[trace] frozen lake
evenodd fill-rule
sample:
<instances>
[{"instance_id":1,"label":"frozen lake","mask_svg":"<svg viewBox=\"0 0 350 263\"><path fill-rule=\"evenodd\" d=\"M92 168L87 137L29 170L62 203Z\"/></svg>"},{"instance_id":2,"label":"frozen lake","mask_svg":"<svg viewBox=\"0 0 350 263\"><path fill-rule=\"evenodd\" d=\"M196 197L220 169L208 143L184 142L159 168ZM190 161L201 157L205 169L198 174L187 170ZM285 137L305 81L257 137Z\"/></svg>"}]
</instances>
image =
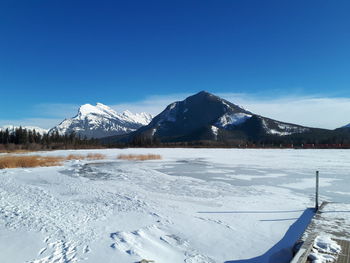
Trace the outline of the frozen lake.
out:
<instances>
[{"instance_id":1,"label":"frozen lake","mask_svg":"<svg viewBox=\"0 0 350 263\"><path fill-rule=\"evenodd\" d=\"M190 160L180 160L176 162L164 164L157 170L166 174L176 176L188 176L199 179L209 181L222 181L237 186L273 186L285 188L307 195L312 199L314 194L315 184L315 172L318 167L301 169L286 167L283 169L276 169L268 167L254 167L254 165L225 165L215 164L199 159L194 159ZM339 168L332 171L326 170L321 172L320 184L321 190L321 199L336 202L350 202L350 196L349 188L350 182L350 170L346 170Z\"/></svg>"},{"instance_id":2,"label":"frozen lake","mask_svg":"<svg viewBox=\"0 0 350 263\"><path fill-rule=\"evenodd\" d=\"M314 206L315 171L320 170L321 200L350 202L349 179L350 164L349 152L345 150L275 150L241 149L108 149L110 150L60 151L40 153L51 156L96 152L106 154L108 158L98 161L68 161L61 167L0 170L0 262L31 262L40 263L63 262L137 262L144 258L160 262L185 262L189 263L220 262L240 263L289 262L291 255L290 248L297 239L312 216L312 210L307 208ZM135 161L116 160L119 154L148 154L160 154L163 160ZM20 247L24 239L26 244Z\"/></svg>"},{"instance_id":3,"label":"frozen lake","mask_svg":"<svg viewBox=\"0 0 350 263\"><path fill-rule=\"evenodd\" d=\"M202 150L184 149L193 154L184 158L167 159L160 161L152 161L151 164L143 163L144 166L162 173L173 176L190 177L207 181L215 181L224 182L236 186L272 186L284 188L307 195L312 199L314 198L315 180L315 174L316 170L320 171L320 191L321 199L325 201L342 202L350 202L350 193L349 189L350 181L350 153L345 150L262 150L243 149L241 150L233 149L229 150L223 149L210 149ZM121 165L120 163L109 162L108 163L88 164L80 173L85 176L106 178L117 172ZM158 149L155 152L167 157L166 150ZM225 160L215 160L216 154L222 157L225 155ZM207 155L212 152L212 156Z\"/></svg>"}]
</instances>

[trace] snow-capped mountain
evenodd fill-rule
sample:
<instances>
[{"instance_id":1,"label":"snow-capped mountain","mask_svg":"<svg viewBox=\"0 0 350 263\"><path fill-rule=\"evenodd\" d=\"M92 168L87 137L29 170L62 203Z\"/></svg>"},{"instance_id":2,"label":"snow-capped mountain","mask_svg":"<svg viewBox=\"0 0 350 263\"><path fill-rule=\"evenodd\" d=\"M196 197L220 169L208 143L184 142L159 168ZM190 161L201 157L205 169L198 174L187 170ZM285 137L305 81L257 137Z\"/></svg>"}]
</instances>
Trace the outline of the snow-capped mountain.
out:
<instances>
[{"instance_id":1,"label":"snow-capped mountain","mask_svg":"<svg viewBox=\"0 0 350 263\"><path fill-rule=\"evenodd\" d=\"M51 129L49 133L57 132L60 134L69 134L73 132L78 135L90 138L98 138L129 133L149 123L152 119L152 115L145 113L134 114L129 111L125 111L121 113L118 113L109 107L101 103L97 103L96 105L86 104L80 107L76 116L72 118L63 120L58 126Z\"/></svg>"},{"instance_id":2,"label":"snow-capped mountain","mask_svg":"<svg viewBox=\"0 0 350 263\"><path fill-rule=\"evenodd\" d=\"M7 129L10 131L8 132L12 132L16 129L22 127L23 129L30 130L34 130L38 133L42 135L48 133L49 130L34 126L18 126L10 125L7 125L0 127L0 131L5 131Z\"/></svg>"},{"instance_id":3,"label":"snow-capped mountain","mask_svg":"<svg viewBox=\"0 0 350 263\"><path fill-rule=\"evenodd\" d=\"M166 109L154 118L147 126L143 127L131 134L129 140L134 140L138 138L157 139L163 142L170 141L174 142L179 141L210 140L218 140L219 137L223 140L232 139L250 139L268 137L281 137L308 132L311 128L278 121L255 114L241 107L221 98L207 92L202 91L181 101L175 102L166 107Z\"/></svg>"}]
</instances>

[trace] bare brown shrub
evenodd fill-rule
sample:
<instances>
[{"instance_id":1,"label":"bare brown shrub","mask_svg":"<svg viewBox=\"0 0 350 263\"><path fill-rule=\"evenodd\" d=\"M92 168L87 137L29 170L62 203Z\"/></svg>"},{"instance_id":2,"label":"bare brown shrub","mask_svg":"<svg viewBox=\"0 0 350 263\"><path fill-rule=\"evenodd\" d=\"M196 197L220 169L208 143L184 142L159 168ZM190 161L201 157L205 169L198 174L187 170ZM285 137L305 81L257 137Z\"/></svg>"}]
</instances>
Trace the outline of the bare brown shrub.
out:
<instances>
[{"instance_id":1,"label":"bare brown shrub","mask_svg":"<svg viewBox=\"0 0 350 263\"><path fill-rule=\"evenodd\" d=\"M148 160L158 160L163 158L159 155L155 154L144 154L146 155L141 154L135 155L136 154L132 154L124 155L126 154L122 154L117 157L117 158L123 160L143 161Z\"/></svg>"},{"instance_id":2,"label":"bare brown shrub","mask_svg":"<svg viewBox=\"0 0 350 263\"><path fill-rule=\"evenodd\" d=\"M64 158L60 157L53 157L45 156L47 157L37 156L19 156L7 155L5 156L0 156L0 169L11 168L26 168L35 167L50 166L54 166L61 165L64 160Z\"/></svg>"}]
</instances>

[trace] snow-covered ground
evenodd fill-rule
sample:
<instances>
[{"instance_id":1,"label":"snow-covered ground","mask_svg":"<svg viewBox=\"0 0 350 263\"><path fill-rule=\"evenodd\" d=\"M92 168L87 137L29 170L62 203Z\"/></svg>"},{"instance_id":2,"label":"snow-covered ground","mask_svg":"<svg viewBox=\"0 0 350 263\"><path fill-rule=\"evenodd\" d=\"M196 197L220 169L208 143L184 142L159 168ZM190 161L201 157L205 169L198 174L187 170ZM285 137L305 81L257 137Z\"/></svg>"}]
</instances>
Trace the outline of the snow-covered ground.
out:
<instances>
[{"instance_id":1,"label":"snow-covered ground","mask_svg":"<svg viewBox=\"0 0 350 263\"><path fill-rule=\"evenodd\" d=\"M341 246L329 236L327 235L320 235L318 236L317 236L314 242L312 250L309 256L309 257L312 261L312 263L322 263L335 262L338 256L341 251Z\"/></svg>"},{"instance_id":2,"label":"snow-covered ground","mask_svg":"<svg viewBox=\"0 0 350 263\"><path fill-rule=\"evenodd\" d=\"M41 263L62 262L138 262L143 259L169 263L185 262L190 263L221 262L241 263L288 262L291 255L290 248L299 237L312 216L312 210L307 208L313 206L314 180L315 170L320 170L322 200L347 202L350 198L348 187L350 180L348 174L350 170L349 152L345 150L288 150L212 149L113 149L106 150L42 152L38 154L56 156L74 153L83 154L93 152L106 154L109 158L98 161L67 161L64 166L39 168L0 170L0 263L30 262ZM117 160L118 154L160 154L164 159L142 162Z\"/></svg>"}]
</instances>

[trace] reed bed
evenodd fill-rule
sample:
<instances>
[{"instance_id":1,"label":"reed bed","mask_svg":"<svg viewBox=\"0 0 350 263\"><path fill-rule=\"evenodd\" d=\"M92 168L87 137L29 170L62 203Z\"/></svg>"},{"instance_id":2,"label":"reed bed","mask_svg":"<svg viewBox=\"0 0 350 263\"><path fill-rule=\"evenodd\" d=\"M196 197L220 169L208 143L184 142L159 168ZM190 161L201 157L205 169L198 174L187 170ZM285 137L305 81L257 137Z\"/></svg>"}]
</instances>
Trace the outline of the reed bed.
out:
<instances>
[{"instance_id":1,"label":"reed bed","mask_svg":"<svg viewBox=\"0 0 350 263\"><path fill-rule=\"evenodd\" d=\"M89 154L85 157L89 160L101 160L106 159L106 155L97 153L91 153Z\"/></svg>"},{"instance_id":2,"label":"reed bed","mask_svg":"<svg viewBox=\"0 0 350 263\"><path fill-rule=\"evenodd\" d=\"M159 160L163 158L160 155L156 154L122 154L117 157L117 158L122 160L137 161L155 160Z\"/></svg>"},{"instance_id":3,"label":"reed bed","mask_svg":"<svg viewBox=\"0 0 350 263\"><path fill-rule=\"evenodd\" d=\"M0 156L0 169L11 168L25 168L51 166L57 166L62 165L64 161L75 160L102 160L106 158L106 156L102 154L95 153L91 153L86 155L71 154L65 157L53 156L46 156L32 155L28 156L24 155L6 155Z\"/></svg>"},{"instance_id":4,"label":"reed bed","mask_svg":"<svg viewBox=\"0 0 350 263\"><path fill-rule=\"evenodd\" d=\"M0 149L0 153L6 153L13 154L17 154L30 153L35 151L32 150L20 149L12 150Z\"/></svg>"},{"instance_id":5,"label":"reed bed","mask_svg":"<svg viewBox=\"0 0 350 263\"><path fill-rule=\"evenodd\" d=\"M71 154L69 155L64 159L69 160L82 160L86 159L86 156L82 155L75 154Z\"/></svg>"},{"instance_id":6,"label":"reed bed","mask_svg":"<svg viewBox=\"0 0 350 263\"><path fill-rule=\"evenodd\" d=\"M106 155L101 154L97 153L90 153L86 155L71 154L66 157L66 160L86 160L84 159L91 160L101 160L106 159Z\"/></svg>"},{"instance_id":7,"label":"reed bed","mask_svg":"<svg viewBox=\"0 0 350 263\"><path fill-rule=\"evenodd\" d=\"M36 167L51 166L55 166L62 165L62 163L65 159L62 157L53 157L45 156L47 157L39 156L18 156L9 155L5 156L1 156L0 159L0 169L11 168L25 168Z\"/></svg>"}]
</instances>

